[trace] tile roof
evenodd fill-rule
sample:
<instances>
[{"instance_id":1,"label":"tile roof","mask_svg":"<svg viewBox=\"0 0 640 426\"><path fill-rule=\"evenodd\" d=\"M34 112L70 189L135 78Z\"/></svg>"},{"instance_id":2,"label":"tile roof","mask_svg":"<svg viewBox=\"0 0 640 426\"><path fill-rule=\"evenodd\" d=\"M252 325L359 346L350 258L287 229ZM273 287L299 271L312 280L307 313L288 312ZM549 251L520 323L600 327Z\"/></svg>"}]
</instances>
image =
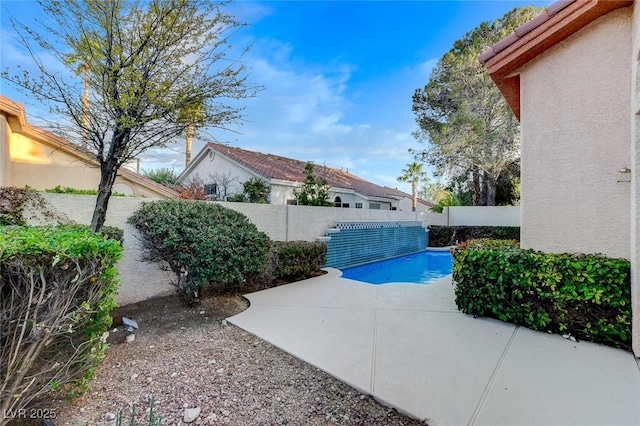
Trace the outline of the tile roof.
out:
<instances>
[{"instance_id":1,"label":"tile roof","mask_svg":"<svg viewBox=\"0 0 640 426\"><path fill-rule=\"evenodd\" d=\"M516 117L520 118L520 84L519 75L516 71L525 64L544 52L577 32L588 24L614 10L632 5L634 0L567 0L556 2L548 7L540 15L519 27L511 34L491 47L490 49L479 56L479 60L484 63L491 77L502 93Z\"/></svg>"},{"instance_id":2,"label":"tile roof","mask_svg":"<svg viewBox=\"0 0 640 426\"><path fill-rule=\"evenodd\" d=\"M251 151L218 143L209 143L207 146L224 155L256 173L266 178L297 182L302 182L305 178L304 169L307 162L294 159ZM380 186L342 170L315 164L314 175L325 177L330 187L350 190L368 197L376 197L392 199L405 198L406 194L401 191L392 188Z\"/></svg>"}]
</instances>

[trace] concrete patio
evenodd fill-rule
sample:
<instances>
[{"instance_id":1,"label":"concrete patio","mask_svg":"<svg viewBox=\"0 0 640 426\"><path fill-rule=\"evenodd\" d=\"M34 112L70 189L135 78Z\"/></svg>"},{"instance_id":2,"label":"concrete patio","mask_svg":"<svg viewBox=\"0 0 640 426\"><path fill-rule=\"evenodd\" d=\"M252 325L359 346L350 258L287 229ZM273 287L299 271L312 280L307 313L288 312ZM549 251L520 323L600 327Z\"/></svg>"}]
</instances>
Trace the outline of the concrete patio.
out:
<instances>
[{"instance_id":1,"label":"concrete patio","mask_svg":"<svg viewBox=\"0 0 640 426\"><path fill-rule=\"evenodd\" d=\"M640 425L640 365L632 353L586 342L578 342L489 319L474 318L460 313L456 308L450 276L428 285L390 284L377 286L341 278L339 270L329 269L327 275L247 295L252 306L229 321L381 401L413 417L426 420L431 426L456 425Z\"/></svg>"}]
</instances>

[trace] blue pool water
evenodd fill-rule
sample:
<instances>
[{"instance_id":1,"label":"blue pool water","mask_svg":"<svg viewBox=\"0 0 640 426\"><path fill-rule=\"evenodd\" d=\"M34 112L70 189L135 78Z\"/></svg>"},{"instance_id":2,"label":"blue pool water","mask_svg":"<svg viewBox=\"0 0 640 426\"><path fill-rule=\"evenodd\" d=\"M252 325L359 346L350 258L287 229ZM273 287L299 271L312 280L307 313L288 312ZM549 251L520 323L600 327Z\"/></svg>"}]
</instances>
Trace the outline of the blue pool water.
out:
<instances>
[{"instance_id":1,"label":"blue pool water","mask_svg":"<svg viewBox=\"0 0 640 426\"><path fill-rule=\"evenodd\" d=\"M418 253L412 254L347 268L342 269L343 277L373 284L383 284L393 282L397 282L421 284L427 284L434 280L452 273L452 257L449 251L424 251Z\"/></svg>"}]
</instances>

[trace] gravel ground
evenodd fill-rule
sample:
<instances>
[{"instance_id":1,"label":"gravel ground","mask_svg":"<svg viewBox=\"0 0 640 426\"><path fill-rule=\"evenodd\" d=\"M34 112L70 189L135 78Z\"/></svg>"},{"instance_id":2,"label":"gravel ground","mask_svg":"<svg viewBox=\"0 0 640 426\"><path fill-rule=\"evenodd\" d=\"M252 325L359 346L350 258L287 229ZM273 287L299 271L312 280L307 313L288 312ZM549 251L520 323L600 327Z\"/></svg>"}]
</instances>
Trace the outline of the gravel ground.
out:
<instances>
[{"instance_id":1,"label":"gravel ground","mask_svg":"<svg viewBox=\"0 0 640 426\"><path fill-rule=\"evenodd\" d=\"M137 424L148 425L148 409L151 396L155 399L155 414L162 416L164 426L183 424L186 410L200 408L200 413L190 425L419 425L423 424L381 404L330 376L250 334L222 320L247 308L247 302L239 296L215 296L192 308L184 307L176 297L160 298L122 308L116 313L134 318L140 327L133 342L125 343L126 333L121 330L110 333L108 354L97 371L88 393L70 402L52 400L44 405L55 409L55 425L114 425L113 416L122 410L125 424L129 424L131 406L135 406Z\"/></svg>"}]
</instances>

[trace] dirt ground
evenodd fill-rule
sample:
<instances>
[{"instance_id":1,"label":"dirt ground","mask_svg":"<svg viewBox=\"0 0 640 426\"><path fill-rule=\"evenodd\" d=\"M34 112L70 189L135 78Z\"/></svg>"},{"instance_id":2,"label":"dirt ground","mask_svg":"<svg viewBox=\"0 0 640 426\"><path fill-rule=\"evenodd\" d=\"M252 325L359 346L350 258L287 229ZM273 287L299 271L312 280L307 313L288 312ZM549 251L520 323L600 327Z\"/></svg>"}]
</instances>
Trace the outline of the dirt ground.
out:
<instances>
[{"instance_id":1,"label":"dirt ground","mask_svg":"<svg viewBox=\"0 0 640 426\"><path fill-rule=\"evenodd\" d=\"M123 414L122 425L148 425L150 401L155 400L154 413L162 417L162 425L186 425L188 411L199 411L196 419L188 423L194 425L418 425L425 423L409 418L342 383L325 373L223 320L248 308L248 301L239 295L219 294L208 295L195 306L188 307L175 296L152 299L119 308L112 315L123 315L136 320L139 326L132 343L125 342L127 333L120 328L109 336L106 358L98 369L87 393L70 401L59 399L49 400L38 406L52 414L49 425L116 425L116 415ZM27 423L23 420L14 424L43 424L42 419L33 419ZM133 406L135 410L135 423L130 423Z\"/></svg>"}]
</instances>

